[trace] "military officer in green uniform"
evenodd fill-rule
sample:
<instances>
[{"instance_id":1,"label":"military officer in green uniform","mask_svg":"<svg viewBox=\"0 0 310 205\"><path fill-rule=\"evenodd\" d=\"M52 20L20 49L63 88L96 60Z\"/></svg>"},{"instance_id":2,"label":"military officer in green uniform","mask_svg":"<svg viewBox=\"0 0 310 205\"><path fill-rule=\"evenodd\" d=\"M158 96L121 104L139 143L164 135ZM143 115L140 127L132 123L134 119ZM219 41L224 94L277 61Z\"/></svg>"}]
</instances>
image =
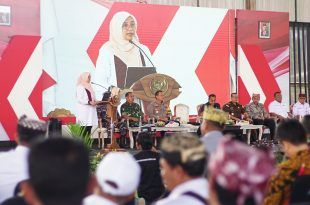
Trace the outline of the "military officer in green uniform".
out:
<instances>
[{"instance_id":1,"label":"military officer in green uniform","mask_svg":"<svg viewBox=\"0 0 310 205\"><path fill-rule=\"evenodd\" d=\"M142 118L143 114L141 108L138 104L134 102L134 96L132 92L125 93L126 101L125 103L121 105L121 117L124 119L129 121L129 126L132 127L138 127L139 125L140 117L142 121Z\"/></svg>"}]
</instances>

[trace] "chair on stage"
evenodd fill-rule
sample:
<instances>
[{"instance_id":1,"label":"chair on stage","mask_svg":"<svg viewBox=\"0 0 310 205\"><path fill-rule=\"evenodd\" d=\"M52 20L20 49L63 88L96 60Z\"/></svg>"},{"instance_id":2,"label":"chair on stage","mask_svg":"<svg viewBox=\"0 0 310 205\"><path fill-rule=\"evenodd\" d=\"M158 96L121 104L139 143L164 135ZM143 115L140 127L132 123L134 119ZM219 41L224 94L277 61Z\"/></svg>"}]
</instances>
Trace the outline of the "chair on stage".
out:
<instances>
[{"instance_id":1,"label":"chair on stage","mask_svg":"<svg viewBox=\"0 0 310 205\"><path fill-rule=\"evenodd\" d=\"M180 104L175 105L174 110L176 119L177 118L179 118L180 123L183 124L187 124L189 121L189 106L180 103Z\"/></svg>"}]
</instances>

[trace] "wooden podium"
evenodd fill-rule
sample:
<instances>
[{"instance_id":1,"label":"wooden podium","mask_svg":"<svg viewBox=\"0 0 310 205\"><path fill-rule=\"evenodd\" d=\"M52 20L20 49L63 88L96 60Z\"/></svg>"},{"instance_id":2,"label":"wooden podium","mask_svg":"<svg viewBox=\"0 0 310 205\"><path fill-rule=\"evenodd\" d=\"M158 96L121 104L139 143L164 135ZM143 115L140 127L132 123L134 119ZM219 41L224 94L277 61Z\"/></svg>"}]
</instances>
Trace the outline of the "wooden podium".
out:
<instances>
[{"instance_id":1,"label":"wooden podium","mask_svg":"<svg viewBox=\"0 0 310 205\"><path fill-rule=\"evenodd\" d=\"M117 115L117 106L118 106L120 102L119 97L120 96L116 95L112 97L107 101L99 101L97 102L97 106L104 106L105 108L106 114L105 119L101 119L101 115L98 115L98 125L98 147L102 149L103 147L104 149L104 135L106 132L109 136L110 134L111 142L107 147L110 150L117 150L120 148L116 141L114 137L114 130L115 125L114 125L117 121L118 120ZM103 127L103 123L102 125L103 120L104 120L109 123L107 127Z\"/></svg>"}]
</instances>

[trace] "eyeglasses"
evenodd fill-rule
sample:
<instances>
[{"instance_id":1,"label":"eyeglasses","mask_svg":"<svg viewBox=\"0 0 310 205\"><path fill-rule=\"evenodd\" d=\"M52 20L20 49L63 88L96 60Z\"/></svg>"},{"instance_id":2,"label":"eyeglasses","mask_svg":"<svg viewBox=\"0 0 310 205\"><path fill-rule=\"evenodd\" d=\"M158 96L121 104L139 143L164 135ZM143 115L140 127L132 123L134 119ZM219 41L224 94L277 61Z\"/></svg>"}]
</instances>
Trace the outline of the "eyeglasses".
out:
<instances>
[{"instance_id":1,"label":"eyeglasses","mask_svg":"<svg viewBox=\"0 0 310 205\"><path fill-rule=\"evenodd\" d=\"M131 23L124 22L122 26L123 29L127 29L132 28L133 30L136 26L135 22L129 22Z\"/></svg>"}]
</instances>

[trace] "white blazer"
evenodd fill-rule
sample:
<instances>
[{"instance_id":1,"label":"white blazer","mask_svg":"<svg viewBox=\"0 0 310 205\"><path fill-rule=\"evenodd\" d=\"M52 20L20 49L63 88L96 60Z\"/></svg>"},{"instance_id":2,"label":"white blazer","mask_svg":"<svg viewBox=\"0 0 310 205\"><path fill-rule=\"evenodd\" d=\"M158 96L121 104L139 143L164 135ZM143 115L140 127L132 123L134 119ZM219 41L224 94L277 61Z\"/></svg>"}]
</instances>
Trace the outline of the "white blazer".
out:
<instances>
[{"instance_id":1,"label":"white blazer","mask_svg":"<svg viewBox=\"0 0 310 205\"><path fill-rule=\"evenodd\" d=\"M97 114L96 107L88 104L88 96L86 91L84 87L78 84L76 93L77 103L77 123L83 126L97 126L98 124L98 119Z\"/></svg>"},{"instance_id":2,"label":"white blazer","mask_svg":"<svg viewBox=\"0 0 310 205\"><path fill-rule=\"evenodd\" d=\"M111 86L112 85L117 87L116 68L115 70L114 54L107 48L107 44L105 44L100 48L98 58L96 64L96 68L92 75L93 82L97 83L107 88ZM105 90L102 88L98 86L96 86L94 90L97 97L98 97L102 98L102 94ZM151 60L151 54L149 48L142 44L139 44L139 45ZM142 53L144 59L146 67L151 67L152 65L143 52Z\"/></svg>"}]
</instances>

